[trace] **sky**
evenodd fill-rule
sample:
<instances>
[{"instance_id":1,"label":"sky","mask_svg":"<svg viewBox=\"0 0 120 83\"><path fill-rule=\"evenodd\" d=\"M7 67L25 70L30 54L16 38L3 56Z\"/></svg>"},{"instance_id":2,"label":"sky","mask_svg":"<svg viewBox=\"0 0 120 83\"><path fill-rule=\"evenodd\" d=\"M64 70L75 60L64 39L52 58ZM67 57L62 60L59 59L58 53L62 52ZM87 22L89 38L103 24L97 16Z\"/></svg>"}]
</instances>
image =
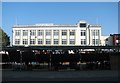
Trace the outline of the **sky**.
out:
<instances>
[{"instance_id":1,"label":"sky","mask_svg":"<svg viewBox=\"0 0 120 83\"><path fill-rule=\"evenodd\" d=\"M81 20L85 20L90 24L100 24L102 27L102 35L109 36L109 35L114 33L118 33L118 3L116 2L3 2L2 5L2 27L3 29L10 37L12 40L12 26L16 24L24 25L25 24L29 25L42 23L46 23L63 24L73 24L73 25L77 23Z\"/></svg>"}]
</instances>

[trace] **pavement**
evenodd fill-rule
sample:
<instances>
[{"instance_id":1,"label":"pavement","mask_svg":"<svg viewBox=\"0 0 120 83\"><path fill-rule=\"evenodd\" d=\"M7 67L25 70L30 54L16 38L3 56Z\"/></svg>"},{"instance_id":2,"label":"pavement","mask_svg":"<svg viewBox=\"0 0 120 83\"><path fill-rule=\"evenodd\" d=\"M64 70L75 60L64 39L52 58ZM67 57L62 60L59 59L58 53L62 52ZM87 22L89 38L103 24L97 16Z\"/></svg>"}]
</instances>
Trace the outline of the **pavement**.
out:
<instances>
[{"instance_id":1,"label":"pavement","mask_svg":"<svg viewBox=\"0 0 120 83\"><path fill-rule=\"evenodd\" d=\"M118 80L118 71L106 70L89 70L85 71L81 70L83 71L66 70L52 71L44 70L40 70L24 71L20 71L6 70L2 70L2 80L5 81L102 81L100 82L105 81L109 81L114 82L112 81L117 82Z\"/></svg>"}]
</instances>

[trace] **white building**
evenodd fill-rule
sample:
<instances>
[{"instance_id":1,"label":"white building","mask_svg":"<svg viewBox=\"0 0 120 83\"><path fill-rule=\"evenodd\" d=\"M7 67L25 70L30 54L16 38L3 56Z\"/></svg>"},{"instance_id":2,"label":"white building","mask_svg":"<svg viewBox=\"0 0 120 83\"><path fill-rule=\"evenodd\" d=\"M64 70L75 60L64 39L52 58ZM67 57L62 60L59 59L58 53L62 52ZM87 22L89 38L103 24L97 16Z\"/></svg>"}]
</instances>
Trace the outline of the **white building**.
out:
<instances>
[{"instance_id":1,"label":"white building","mask_svg":"<svg viewBox=\"0 0 120 83\"><path fill-rule=\"evenodd\" d=\"M93 46L95 45L96 46L100 45L101 30L101 26L99 25L93 25L89 24L85 21L81 21L75 25L66 25L58 24L60 25L52 24L43 24L27 25L14 25L13 28L13 34L12 45L15 46L79 46L77 45L84 46L89 46L93 45Z\"/></svg>"},{"instance_id":2,"label":"white building","mask_svg":"<svg viewBox=\"0 0 120 83\"><path fill-rule=\"evenodd\" d=\"M106 41L109 37L110 36L101 36L100 39L101 42L100 43L101 46L105 46L109 43Z\"/></svg>"}]
</instances>

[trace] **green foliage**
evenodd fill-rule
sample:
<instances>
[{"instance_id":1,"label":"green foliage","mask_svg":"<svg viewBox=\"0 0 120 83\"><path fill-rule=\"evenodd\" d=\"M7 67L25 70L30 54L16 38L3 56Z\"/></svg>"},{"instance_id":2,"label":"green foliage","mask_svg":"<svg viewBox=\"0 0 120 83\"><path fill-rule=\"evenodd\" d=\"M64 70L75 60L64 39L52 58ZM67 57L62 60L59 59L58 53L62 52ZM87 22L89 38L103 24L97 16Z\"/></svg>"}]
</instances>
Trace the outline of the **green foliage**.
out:
<instances>
[{"instance_id":1,"label":"green foliage","mask_svg":"<svg viewBox=\"0 0 120 83\"><path fill-rule=\"evenodd\" d=\"M118 44L120 47L120 34L118 34Z\"/></svg>"},{"instance_id":2,"label":"green foliage","mask_svg":"<svg viewBox=\"0 0 120 83\"><path fill-rule=\"evenodd\" d=\"M0 27L0 47L5 47L10 45L10 38Z\"/></svg>"}]
</instances>

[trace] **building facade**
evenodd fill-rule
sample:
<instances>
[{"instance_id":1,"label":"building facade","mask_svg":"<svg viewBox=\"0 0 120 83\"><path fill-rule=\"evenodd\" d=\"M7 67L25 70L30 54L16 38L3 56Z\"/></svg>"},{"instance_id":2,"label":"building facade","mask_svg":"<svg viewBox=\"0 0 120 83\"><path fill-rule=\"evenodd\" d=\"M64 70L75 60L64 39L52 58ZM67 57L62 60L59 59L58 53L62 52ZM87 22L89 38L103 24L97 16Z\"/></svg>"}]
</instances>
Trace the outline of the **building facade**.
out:
<instances>
[{"instance_id":1,"label":"building facade","mask_svg":"<svg viewBox=\"0 0 120 83\"><path fill-rule=\"evenodd\" d=\"M105 41L109 39L110 40L112 40L108 37L110 36L101 36L100 39L100 44L101 46L105 46L109 43L110 44L112 42Z\"/></svg>"},{"instance_id":2,"label":"building facade","mask_svg":"<svg viewBox=\"0 0 120 83\"><path fill-rule=\"evenodd\" d=\"M65 25L59 24L60 25L54 24L43 24L27 25L14 25L13 28L13 32L12 45L15 46L74 46L78 45L85 46L96 46L100 45L101 28L101 26L99 25L93 25L89 24L85 21L81 21L75 25L67 25L63 24Z\"/></svg>"},{"instance_id":3,"label":"building facade","mask_svg":"<svg viewBox=\"0 0 120 83\"><path fill-rule=\"evenodd\" d=\"M120 45L120 34L109 34L111 35L107 38L106 39L106 43L105 41L106 45L111 46L116 46Z\"/></svg>"}]
</instances>

